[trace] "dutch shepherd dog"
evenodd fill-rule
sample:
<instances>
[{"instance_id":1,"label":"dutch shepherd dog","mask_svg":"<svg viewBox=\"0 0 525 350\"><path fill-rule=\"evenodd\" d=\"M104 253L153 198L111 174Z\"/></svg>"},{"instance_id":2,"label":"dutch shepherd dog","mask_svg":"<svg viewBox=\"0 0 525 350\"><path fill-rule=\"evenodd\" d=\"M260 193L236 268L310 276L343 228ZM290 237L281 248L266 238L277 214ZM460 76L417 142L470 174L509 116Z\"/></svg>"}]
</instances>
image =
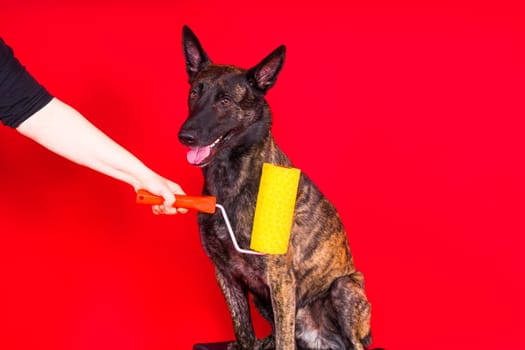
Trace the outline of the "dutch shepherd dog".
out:
<instances>
[{"instance_id":1,"label":"dutch shepherd dog","mask_svg":"<svg viewBox=\"0 0 525 350\"><path fill-rule=\"evenodd\" d=\"M274 347L279 350L312 349L366 349L371 342L370 325L370 305L365 294L363 276L354 266L344 227L336 210L304 173L300 177L293 225L287 254L254 256L235 251L222 216L198 213L199 229L204 250L214 264L217 282L223 293L232 318L236 342L230 344L228 349L268 349ZM274 84L284 62L285 46L280 46L253 68L246 70L235 66L212 63L196 36L187 26L183 27L183 49L191 87L188 100L189 115L181 127L178 136L181 143L189 148L187 158L191 164L202 168L204 179L203 195L213 196L225 207L240 246L249 247L250 238L263 162L286 167L293 165L277 145L271 133L272 118L264 95ZM272 334L263 339L256 339L250 315L249 293L258 311L272 324Z\"/></svg>"}]
</instances>

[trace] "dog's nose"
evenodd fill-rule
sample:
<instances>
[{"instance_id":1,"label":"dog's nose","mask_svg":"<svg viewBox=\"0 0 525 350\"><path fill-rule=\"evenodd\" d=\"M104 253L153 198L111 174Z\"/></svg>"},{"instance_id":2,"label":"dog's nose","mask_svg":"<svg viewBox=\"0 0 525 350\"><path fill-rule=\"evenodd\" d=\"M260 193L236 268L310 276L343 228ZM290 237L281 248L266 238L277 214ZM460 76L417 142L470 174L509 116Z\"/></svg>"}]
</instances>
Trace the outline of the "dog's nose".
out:
<instances>
[{"instance_id":1,"label":"dog's nose","mask_svg":"<svg viewBox=\"0 0 525 350\"><path fill-rule=\"evenodd\" d=\"M187 146L191 146L195 144L196 142L196 138L195 133L191 132L192 131L181 130L179 133L179 139L182 144Z\"/></svg>"}]
</instances>

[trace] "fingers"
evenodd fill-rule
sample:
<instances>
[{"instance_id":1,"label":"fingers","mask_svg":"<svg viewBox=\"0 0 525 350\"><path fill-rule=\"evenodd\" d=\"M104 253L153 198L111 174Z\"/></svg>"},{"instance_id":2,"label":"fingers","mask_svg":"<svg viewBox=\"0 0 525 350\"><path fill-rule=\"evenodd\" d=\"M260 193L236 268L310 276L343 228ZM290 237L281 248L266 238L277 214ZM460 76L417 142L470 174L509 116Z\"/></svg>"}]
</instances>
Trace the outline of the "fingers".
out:
<instances>
[{"instance_id":1,"label":"fingers","mask_svg":"<svg viewBox=\"0 0 525 350\"><path fill-rule=\"evenodd\" d=\"M148 177L135 186L135 190L144 189L156 195L161 196L164 200L163 204L157 205L153 205L152 208L153 213L157 215L174 215L178 213L184 214L188 212L188 209L177 207L175 195L185 195L185 193L182 189L181 186L176 183L157 174L153 173L153 176Z\"/></svg>"},{"instance_id":2,"label":"fingers","mask_svg":"<svg viewBox=\"0 0 525 350\"><path fill-rule=\"evenodd\" d=\"M181 195L185 195L185 193L179 185L169 180L166 180L167 189L161 194L165 201L162 205L155 205L152 209L154 214L159 215L159 214L170 215L174 215L178 213L184 214L188 213L188 209L184 208L177 208L176 198L174 194Z\"/></svg>"},{"instance_id":3,"label":"fingers","mask_svg":"<svg viewBox=\"0 0 525 350\"><path fill-rule=\"evenodd\" d=\"M178 213L178 208L171 206L169 206L169 207L164 204L160 205L153 205L152 208L152 212L156 215L174 215Z\"/></svg>"},{"instance_id":4,"label":"fingers","mask_svg":"<svg viewBox=\"0 0 525 350\"><path fill-rule=\"evenodd\" d=\"M180 208L176 207L176 202L175 202L174 206L169 206L169 207L164 204L160 205L153 205L152 208L152 212L156 215L174 215L180 213L180 214L184 214L188 213L188 209L184 208Z\"/></svg>"},{"instance_id":5,"label":"fingers","mask_svg":"<svg viewBox=\"0 0 525 350\"><path fill-rule=\"evenodd\" d=\"M185 214L189 212L189 210L185 208L177 208L177 212L181 214Z\"/></svg>"},{"instance_id":6,"label":"fingers","mask_svg":"<svg viewBox=\"0 0 525 350\"><path fill-rule=\"evenodd\" d=\"M185 193L182 189L178 184L166 179L166 185L167 183L168 190L162 194L165 201L162 205L157 205L152 208L154 214L159 215L159 214L170 215L174 215L178 213L184 214L188 212L188 209L184 208L178 208L174 194L181 195L185 195Z\"/></svg>"}]
</instances>

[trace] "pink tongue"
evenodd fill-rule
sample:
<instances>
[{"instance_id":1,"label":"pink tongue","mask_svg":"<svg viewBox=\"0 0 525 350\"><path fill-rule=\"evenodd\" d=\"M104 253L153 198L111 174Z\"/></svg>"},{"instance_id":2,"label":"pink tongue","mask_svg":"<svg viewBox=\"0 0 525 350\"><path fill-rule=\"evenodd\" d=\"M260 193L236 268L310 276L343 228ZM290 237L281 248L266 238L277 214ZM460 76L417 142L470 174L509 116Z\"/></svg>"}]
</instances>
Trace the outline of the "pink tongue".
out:
<instances>
[{"instance_id":1,"label":"pink tongue","mask_svg":"<svg viewBox=\"0 0 525 350\"><path fill-rule=\"evenodd\" d=\"M190 147L187 154L187 159L190 164L197 165L201 163L210 155L211 149L208 145L203 147Z\"/></svg>"}]
</instances>

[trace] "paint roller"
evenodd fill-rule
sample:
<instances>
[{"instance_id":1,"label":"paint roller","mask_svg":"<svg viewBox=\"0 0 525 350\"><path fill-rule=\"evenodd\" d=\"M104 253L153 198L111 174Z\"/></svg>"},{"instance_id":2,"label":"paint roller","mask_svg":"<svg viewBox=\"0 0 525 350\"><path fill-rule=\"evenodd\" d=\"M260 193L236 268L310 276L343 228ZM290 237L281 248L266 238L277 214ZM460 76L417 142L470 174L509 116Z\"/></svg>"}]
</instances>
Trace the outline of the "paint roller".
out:
<instances>
[{"instance_id":1,"label":"paint roller","mask_svg":"<svg viewBox=\"0 0 525 350\"><path fill-rule=\"evenodd\" d=\"M300 175L300 169L285 167L264 163L258 192L251 237L250 250L240 248L237 242L232 228L224 207L216 202L216 198L212 196L188 196L176 195L176 206L181 208L194 209L206 213L213 214L218 207L223 217L232 241L236 250L242 253L259 255L268 254L285 254L287 250L293 221L296 198ZM146 204L162 204L165 199L143 190L138 190L136 198L137 203Z\"/></svg>"}]
</instances>

